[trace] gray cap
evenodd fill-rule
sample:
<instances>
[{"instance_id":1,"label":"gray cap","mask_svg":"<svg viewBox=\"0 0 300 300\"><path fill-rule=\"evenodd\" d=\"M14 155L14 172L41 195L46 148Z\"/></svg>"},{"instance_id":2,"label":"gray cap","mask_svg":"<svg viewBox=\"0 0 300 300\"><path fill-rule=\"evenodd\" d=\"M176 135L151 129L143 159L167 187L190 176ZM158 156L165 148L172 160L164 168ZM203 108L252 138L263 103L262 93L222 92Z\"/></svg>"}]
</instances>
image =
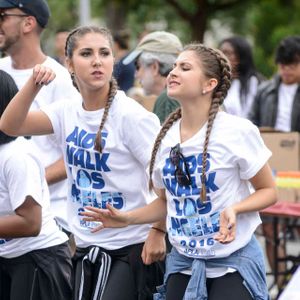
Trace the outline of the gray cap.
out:
<instances>
[{"instance_id":1,"label":"gray cap","mask_svg":"<svg viewBox=\"0 0 300 300\"><path fill-rule=\"evenodd\" d=\"M136 59L143 51L151 52L168 53L177 55L181 52L183 47L182 44L177 36L171 33L163 31L155 31L144 36L135 49L123 60L123 64L126 65L130 63Z\"/></svg>"}]
</instances>

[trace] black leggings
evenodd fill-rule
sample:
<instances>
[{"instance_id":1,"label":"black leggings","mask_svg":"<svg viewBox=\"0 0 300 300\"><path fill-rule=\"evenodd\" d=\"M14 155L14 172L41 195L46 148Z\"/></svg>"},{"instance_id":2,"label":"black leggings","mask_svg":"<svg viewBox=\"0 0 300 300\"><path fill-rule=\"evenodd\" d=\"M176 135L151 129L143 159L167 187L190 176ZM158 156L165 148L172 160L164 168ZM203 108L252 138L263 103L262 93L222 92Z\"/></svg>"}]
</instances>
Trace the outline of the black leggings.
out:
<instances>
[{"instance_id":1,"label":"black leggings","mask_svg":"<svg viewBox=\"0 0 300 300\"><path fill-rule=\"evenodd\" d=\"M136 291L134 279L132 275L132 271L128 263L119 260L114 262L111 268L110 273L105 289L103 296L101 299L106 300L118 299L127 300L132 300L136 298Z\"/></svg>"},{"instance_id":2,"label":"black leggings","mask_svg":"<svg viewBox=\"0 0 300 300\"><path fill-rule=\"evenodd\" d=\"M243 283L243 279L237 271L233 273L228 273L223 276L216 278L208 278L206 282L208 295L208 300L222 300L226 299L235 300L253 300L249 292ZM179 273L176 273L169 276L167 283L167 289L166 300L182 300L187 286L191 276Z\"/></svg>"},{"instance_id":3,"label":"black leggings","mask_svg":"<svg viewBox=\"0 0 300 300\"><path fill-rule=\"evenodd\" d=\"M141 254L143 247L142 243L115 250L106 250L102 249L100 250L110 255L112 262L107 282L105 286L103 295L100 299L105 300L148 300L153 299L153 294L156 290L156 286L161 285L163 281L163 273L158 263L154 263L149 265L144 265L141 258ZM82 260L85 254L89 252L89 248L83 249L78 247L73 260L75 269L74 288L74 299L78 299L79 291L79 287L81 282ZM94 281L91 287L87 289L86 293L92 293ZM91 269L91 273L93 274L93 269Z\"/></svg>"}]
</instances>

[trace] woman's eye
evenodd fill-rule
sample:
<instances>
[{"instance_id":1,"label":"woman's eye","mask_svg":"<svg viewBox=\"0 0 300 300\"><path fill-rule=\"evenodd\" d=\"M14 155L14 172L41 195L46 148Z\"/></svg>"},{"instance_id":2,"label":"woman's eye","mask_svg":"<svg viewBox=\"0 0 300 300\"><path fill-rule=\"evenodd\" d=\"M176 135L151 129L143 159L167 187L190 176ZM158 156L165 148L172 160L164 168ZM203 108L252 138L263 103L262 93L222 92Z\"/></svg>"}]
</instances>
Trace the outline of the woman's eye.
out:
<instances>
[{"instance_id":1,"label":"woman's eye","mask_svg":"<svg viewBox=\"0 0 300 300\"><path fill-rule=\"evenodd\" d=\"M81 56L85 57L89 56L90 53L88 52L83 52L82 51Z\"/></svg>"},{"instance_id":2,"label":"woman's eye","mask_svg":"<svg viewBox=\"0 0 300 300\"><path fill-rule=\"evenodd\" d=\"M110 54L110 52L105 50L106 51L101 51L101 55L104 56L109 56Z\"/></svg>"},{"instance_id":3,"label":"woman's eye","mask_svg":"<svg viewBox=\"0 0 300 300\"><path fill-rule=\"evenodd\" d=\"M187 71L191 69L188 67L183 66L182 69L183 71Z\"/></svg>"}]
</instances>

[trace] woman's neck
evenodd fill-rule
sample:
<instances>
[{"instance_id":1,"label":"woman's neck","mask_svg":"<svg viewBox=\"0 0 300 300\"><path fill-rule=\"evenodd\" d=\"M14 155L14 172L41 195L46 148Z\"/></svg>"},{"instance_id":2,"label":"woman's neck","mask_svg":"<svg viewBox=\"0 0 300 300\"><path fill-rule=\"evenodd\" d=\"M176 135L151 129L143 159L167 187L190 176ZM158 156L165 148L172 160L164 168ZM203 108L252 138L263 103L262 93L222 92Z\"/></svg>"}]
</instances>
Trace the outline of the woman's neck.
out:
<instances>
[{"instance_id":1,"label":"woman's neck","mask_svg":"<svg viewBox=\"0 0 300 300\"><path fill-rule=\"evenodd\" d=\"M210 105L210 100L208 101L201 101L194 103L190 103L187 105L182 105L182 116L181 120L180 129L181 141L183 142L190 138L198 132L204 125L207 122L209 113Z\"/></svg>"},{"instance_id":2,"label":"woman's neck","mask_svg":"<svg viewBox=\"0 0 300 300\"><path fill-rule=\"evenodd\" d=\"M104 108L107 102L108 98L109 90L109 86L107 87L96 90L82 91L81 90L81 94L83 99L83 106L85 110L89 111L93 111L98 110Z\"/></svg>"}]
</instances>

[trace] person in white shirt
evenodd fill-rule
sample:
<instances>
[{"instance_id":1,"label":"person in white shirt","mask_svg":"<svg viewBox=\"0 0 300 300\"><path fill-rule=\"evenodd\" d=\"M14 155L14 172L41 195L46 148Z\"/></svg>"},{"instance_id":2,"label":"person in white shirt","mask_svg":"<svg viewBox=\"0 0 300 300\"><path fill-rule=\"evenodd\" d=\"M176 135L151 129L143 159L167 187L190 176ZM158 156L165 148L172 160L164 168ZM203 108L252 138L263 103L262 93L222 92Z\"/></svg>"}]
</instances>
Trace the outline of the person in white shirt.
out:
<instances>
[{"instance_id":1,"label":"person in white shirt","mask_svg":"<svg viewBox=\"0 0 300 300\"><path fill-rule=\"evenodd\" d=\"M86 207L83 213L83 221L96 221L101 222L96 230L142 223L149 223L166 218L169 238L173 248L167 259L165 281L165 286L160 288L160 294L156 299L178 300L185 299L207 299L214 300L229 299L233 300L268 299L268 292L266 283L263 253L254 235L254 231L261 222L258 211L274 203L277 195L270 168L267 162L271 154L262 141L257 127L244 118L233 116L219 109L230 86L231 75L229 62L220 51L198 44L192 44L185 47L177 59L167 79L168 95L178 100L181 105L165 122L155 142L150 163L150 182L158 191L160 197L149 205L129 212L122 212L107 204L108 210L91 207ZM252 195L249 186L250 182L254 189Z\"/></svg>"},{"instance_id":2,"label":"person in white shirt","mask_svg":"<svg viewBox=\"0 0 300 300\"><path fill-rule=\"evenodd\" d=\"M224 39L220 42L219 49L226 55L230 62L232 69L232 82L223 104L225 111L231 114L246 118L248 118L258 86L262 82L264 78L256 69L254 62L251 46L245 38L240 36L233 36Z\"/></svg>"},{"instance_id":3,"label":"person in white shirt","mask_svg":"<svg viewBox=\"0 0 300 300\"><path fill-rule=\"evenodd\" d=\"M278 131L287 132L295 131L300 132L300 35L284 37L279 43L275 52L275 62L279 71L269 80L261 84L258 89L249 117L252 122L256 125L263 128L273 129ZM267 257L272 270L274 270L274 266L273 233L273 226L269 217L263 217L263 233L265 237ZM280 243L277 250L279 257L285 257L286 253L284 243ZM286 262L280 262L278 265L278 272L282 274L286 271ZM280 290L284 285L284 276L279 274L277 284ZM281 231L281 224L277 230ZM281 170L272 170L275 172Z\"/></svg>"},{"instance_id":4,"label":"person in white shirt","mask_svg":"<svg viewBox=\"0 0 300 300\"><path fill-rule=\"evenodd\" d=\"M0 50L4 52L7 56L0 59L0 68L10 74L15 81L19 89L22 88L25 83L31 75L33 67L37 64L42 64L51 68L56 71L57 76L52 85L47 86L35 99L30 109L38 109L43 106L64 99L69 98L71 102L79 101L79 94L73 86L67 70L52 58L46 55L41 48L41 36L47 25L50 15L50 11L46 1L42 0L25 1L9 0L0 0ZM59 225L66 231L70 231L67 222L66 202L67 194L67 188L66 173L62 157L62 151L54 136L35 136L30 139L38 152L39 158L45 168L46 179L49 187L51 204L51 209Z\"/></svg>"},{"instance_id":5,"label":"person in white shirt","mask_svg":"<svg viewBox=\"0 0 300 300\"><path fill-rule=\"evenodd\" d=\"M75 282L74 299L80 299L93 295L104 300L120 300L147 299L151 298L156 285L161 282L162 274L155 260L163 259L165 251L165 241L164 222L160 222L152 229L148 224L119 229L111 229L96 233L90 232L99 224L94 222L84 222L80 216L85 206L105 207L107 202L124 211L143 206L154 199L154 195L149 192L147 171L154 139L160 128L159 119L152 113L147 111L134 100L126 96L124 92L118 91L116 82L112 76L114 60L112 49L112 34L106 29L93 26L82 26L70 32L66 44L67 64L75 85L81 93L82 99L81 103L73 103L68 100L50 105L38 111L28 111L35 96L44 85L51 85L55 76L52 70L42 64L36 66L31 77L9 105L1 119L0 127L5 133L19 135L54 134L63 149L68 179L68 222L75 239L77 250L73 258L75 269ZM90 274L98 280L91 279Z\"/></svg>"},{"instance_id":6,"label":"person in white shirt","mask_svg":"<svg viewBox=\"0 0 300 300\"><path fill-rule=\"evenodd\" d=\"M30 142L22 137L17 138L7 135L0 131L0 263L0 299L16 300L21 299L45 300L60 299L71 299L72 293L71 277L72 273L72 266L70 253L67 242L68 238L66 234L59 230L50 211L49 191L44 176L44 170L35 153ZM0 116L18 90L12 77L0 69Z\"/></svg>"}]
</instances>

